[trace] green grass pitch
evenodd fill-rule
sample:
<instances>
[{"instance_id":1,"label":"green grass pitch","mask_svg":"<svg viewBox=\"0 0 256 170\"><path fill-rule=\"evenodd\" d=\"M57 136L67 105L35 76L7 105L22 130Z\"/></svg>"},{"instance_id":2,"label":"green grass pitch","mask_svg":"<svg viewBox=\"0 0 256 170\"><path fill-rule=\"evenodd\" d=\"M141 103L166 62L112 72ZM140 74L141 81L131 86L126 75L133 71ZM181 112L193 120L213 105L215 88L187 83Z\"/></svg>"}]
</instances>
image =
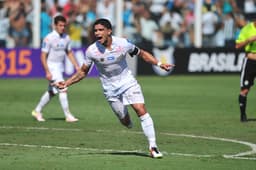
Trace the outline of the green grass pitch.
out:
<instances>
[{"instance_id":1,"label":"green grass pitch","mask_svg":"<svg viewBox=\"0 0 256 170\"><path fill-rule=\"evenodd\" d=\"M238 104L239 84L239 75L209 76L181 76L174 75L167 77L137 77L142 87L144 94L147 109L153 118L157 135L158 146L164 154L164 159L153 159L148 156L147 140L141 132L140 122L133 110L129 107L130 114L134 123L133 129L127 129L121 125L111 110L103 95L99 79L88 78L69 88L69 98L70 108L74 115L80 119L78 123L66 123L57 97L42 110L47 121L42 123L37 122L31 117L31 113L42 94L47 89L47 81L43 79L0 79L0 169L7 170L41 170L45 169L66 170L156 170L251 170L256 169L256 91L253 86L248 97L247 115L252 120L244 124L239 121L239 108Z\"/></svg>"}]
</instances>

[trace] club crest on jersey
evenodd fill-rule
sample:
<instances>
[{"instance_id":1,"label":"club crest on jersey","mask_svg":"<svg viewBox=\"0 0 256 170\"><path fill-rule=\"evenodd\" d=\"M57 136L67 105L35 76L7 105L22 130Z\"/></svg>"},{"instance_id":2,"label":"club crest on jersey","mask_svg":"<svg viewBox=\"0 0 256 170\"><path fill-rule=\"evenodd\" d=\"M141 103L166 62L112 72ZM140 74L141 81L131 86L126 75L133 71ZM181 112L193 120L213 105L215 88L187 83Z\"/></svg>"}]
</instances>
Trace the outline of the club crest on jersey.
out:
<instances>
[{"instance_id":1,"label":"club crest on jersey","mask_svg":"<svg viewBox=\"0 0 256 170\"><path fill-rule=\"evenodd\" d=\"M154 56L158 59L156 60L163 62L161 63L165 63L174 64L175 62L173 54L174 50L174 48L173 47L169 47L169 48L162 50L163 49L154 48L153 50ZM152 68L153 66L153 71L158 75L162 76L166 76L170 74L173 70L173 68L168 71L166 71L160 68L159 66L153 65Z\"/></svg>"}]
</instances>

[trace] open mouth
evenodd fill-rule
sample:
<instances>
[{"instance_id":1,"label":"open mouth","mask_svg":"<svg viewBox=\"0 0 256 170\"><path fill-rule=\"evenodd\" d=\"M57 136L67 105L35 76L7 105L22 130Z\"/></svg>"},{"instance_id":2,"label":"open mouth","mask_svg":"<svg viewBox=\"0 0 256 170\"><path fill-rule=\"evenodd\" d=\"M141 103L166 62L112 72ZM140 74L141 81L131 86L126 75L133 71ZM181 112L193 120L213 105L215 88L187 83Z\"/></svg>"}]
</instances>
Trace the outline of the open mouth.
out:
<instances>
[{"instance_id":1,"label":"open mouth","mask_svg":"<svg viewBox=\"0 0 256 170\"><path fill-rule=\"evenodd\" d=\"M103 37L99 36L101 37L96 37L97 40L101 40Z\"/></svg>"}]
</instances>

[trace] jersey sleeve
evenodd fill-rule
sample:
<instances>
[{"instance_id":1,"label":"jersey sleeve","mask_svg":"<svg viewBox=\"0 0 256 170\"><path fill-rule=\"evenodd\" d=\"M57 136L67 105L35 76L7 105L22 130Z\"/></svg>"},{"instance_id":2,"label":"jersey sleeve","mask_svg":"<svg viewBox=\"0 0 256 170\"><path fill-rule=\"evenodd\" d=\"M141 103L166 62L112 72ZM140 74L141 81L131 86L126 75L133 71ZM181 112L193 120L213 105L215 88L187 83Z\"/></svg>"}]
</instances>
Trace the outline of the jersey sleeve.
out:
<instances>
[{"instance_id":1,"label":"jersey sleeve","mask_svg":"<svg viewBox=\"0 0 256 170\"><path fill-rule=\"evenodd\" d=\"M140 49L138 47L128 40L127 39L127 44L128 52L133 58L134 55L138 55L140 51Z\"/></svg>"},{"instance_id":2,"label":"jersey sleeve","mask_svg":"<svg viewBox=\"0 0 256 170\"><path fill-rule=\"evenodd\" d=\"M41 51L47 53L49 53L51 45L49 37L47 37L43 40L42 45Z\"/></svg>"},{"instance_id":3,"label":"jersey sleeve","mask_svg":"<svg viewBox=\"0 0 256 170\"><path fill-rule=\"evenodd\" d=\"M243 28L242 29L239 34L236 40L236 43L240 43L246 41L248 37L247 34L247 27L249 26L247 26Z\"/></svg>"},{"instance_id":4,"label":"jersey sleeve","mask_svg":"<svg viewBox=\"0 0 256 170\"><path fill-rule=\"evenodd\" d=\"M89 50L87 50L85 54L84 63L86 65L90 67L92 64L93 63L91 54Z\"/></svg>"},{"instance_id":5,"label":"jersey sleeve","mask_svg":"<svg viewBox=\"0 0 256 170\"><path fill-rule=\"evenodd\" d=\"M67 49L65 50L70 51L71 51L71 41L69 36L67 36L67 43L68 41L67 45Z\"/></svg>"}]
</instances>

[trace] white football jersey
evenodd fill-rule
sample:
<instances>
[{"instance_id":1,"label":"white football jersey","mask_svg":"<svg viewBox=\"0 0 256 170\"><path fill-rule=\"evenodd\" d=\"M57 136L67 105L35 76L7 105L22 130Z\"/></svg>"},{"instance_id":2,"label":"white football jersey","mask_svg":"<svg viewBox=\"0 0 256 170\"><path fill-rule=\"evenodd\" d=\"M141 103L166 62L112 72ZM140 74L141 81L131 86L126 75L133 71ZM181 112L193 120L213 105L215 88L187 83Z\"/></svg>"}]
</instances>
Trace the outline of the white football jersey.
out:
<instances>
[{"instance_id":1,"label":"white football jersey","mask_svg":"<svg viewBox=\"0 0 256 170\"><path fill-rule=\"evenodd\" d=\"M60 69L61 71L65 71L64 70L63 62L67 53L67 52L71 50L70 41L70 39L68 35L67 34L63 34L61 35L54 30L45 37L43 42L41 51L47 53L48 53L47 62L48 66L50 70L55 69Z\"/></svg>"},{"instance_id":2,"label":"white football jersey","mask_svg":"<svg viewBox=\"0 0 256 170\"><path fill-rule=\"evenodd\" d=\"M101 80L104 93L107 97L115 96L119 95L132 86L138 83L129 69L126 61L126 57L128 53L134 52L136 46L124 38L119 38L112 35L112 41L111 50L107 49L101 44L97 41L88 47L86 53L85 62L84 60L85 65L89 66L93 63L95 64L97 69L99 73L100 80Z\"/></svg>"}]
</instances>

